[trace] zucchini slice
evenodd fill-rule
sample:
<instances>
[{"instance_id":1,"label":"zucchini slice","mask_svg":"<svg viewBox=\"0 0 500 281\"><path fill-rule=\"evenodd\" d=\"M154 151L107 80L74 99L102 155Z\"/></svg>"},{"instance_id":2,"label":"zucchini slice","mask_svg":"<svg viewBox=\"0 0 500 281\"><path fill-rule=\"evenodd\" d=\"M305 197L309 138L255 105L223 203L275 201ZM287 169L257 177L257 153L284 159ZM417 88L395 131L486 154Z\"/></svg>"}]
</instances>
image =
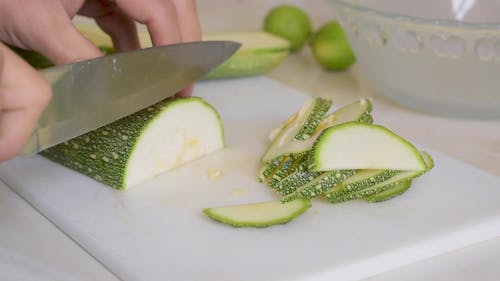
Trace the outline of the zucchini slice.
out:
<instances>
[{"instance_id":1,"label":"zucchini slice","mask_svg":"<svg viewBox=\"0 0 500 281\"><path fill-rule=\"evenodd\" d=\"M204 209L203 212L212 219L231 226L238 227L256 227L260 228L274 225L287 223L300 215L310 208L311 204L309 200L301 199L286 203L278 201L272 201L268 202L229 206L209 208Z\"/></svg>"},{"instance_id":2,"label":"zucchini slice","mask_svg":"<svg viewBox=\"0 0 500 281\"><path fill-rule=\"evenodd\" d=\"M290 44L287 40L263 31L250 31L246 32L232 32L204 34L202 39L206 41L221 40L225 40L238 42L242 44L239 50L228 60L206 76L205 79L231 78L262 75L268 73L280 64L288 55L290 51Z\"/></svg>"},{"instance_id":3,"label":"zucchini slice","mask_svg":"<svg viewBox=\"0 0 500 281\"><path fill-rule=\"evenodd\" d=\"M336 203L369 197L373 195L381 193L381 198L392 194L391 190L399 190L404 188L401 187L402 183L410 181L420 176L434 167L434 163L429 154L421 151L422 157L425 161L426 166L426 170L418 171L399 171L385 180L376 182L376 184L369 185L362 188L356 188L335 190L332 192L326 194L325 197L332 203Z\"/></svg>"},{"instance_id":4,"label":"zucchini slice","mask_svg":"<svg viewBox=\"0 0 500 281\"><path fill-rule=\"evenodd\" d=\"M324 172L307 183L297 188L296 190L282 198L282 202L288 202L293 200L302 198L311 199L319 196L323 194L338 184L354 174L355 174L356 170L336 170L334 171Z\"/></svg>"},{"instance_id":5,"label":"zucchini slice","mask_svg":"<svg viewBox=\"0 0 500 281\"><path fill-rule=\"evenodd\" d=\"M309 137L302 140L293 140L273 149L278 150L274 152L273 156L279 154L286 155L302 153L306 153L311 150L317 138L323 130L329 127L347 122L359 122L371 124L373 120L371 115L372 105L371 101L368 99L360 99L360 100L344 106L336 110L332 113L325 117L323 119ZM274 142L281 132L296 120L297 114L288 119L279 127L271 132L269 138Z\"/></svg>"},{"instance_id":6,"label":"zucchini slice","mask_svg":"<svg viewBox=\"0 0 500 281\"><path fill-rule=\"evenodd\" d=\"M383 192L390 189L399 184L413 179L423 174L423 172L417 171L402 171L387 180L366 188L360 190L355 192L345 191L341 191L328 194L331 195L326 198L332 203L338 203L347 201L352 200L360 199L364 197L370 196L377 193Z\"/></svg>"},{"instance_id":7,"label":"zucchini slice","mask_svg":"<svg viewBox=\"0 0 500 281\"><path fill-rule=\"evenodd\" d=\"M364 200L371 203L386 201L402 194L408 190L411 186L412 182L412 180L407 180L409 181L403 181L384 191L367 196L363 197Z\"/></svg>"},{"instance_id":8,"label":"zucchini slice","mask_svg":"<svg viewBox=\"0 0 500 281\"><path fill-rule=\"evenodd\" d=\"M307 150L308 143L300 141L311 137L322 121L332 104L331 100L320 98L310 98L293 117L288 120L279 133L265 152L261 159L264 164L272 161L279 157L287 156L300 153Z\"/></svg>"},{"instance_id":9,"label":"zucchini slice","mask_svg":"<svg viewBox=\"0 0 500 281\"><path fill-rule=\"evenodd\" d=\"M139 184L148 179L186 163L204 156L224 147L225 143L223 127L217 111L209 104L199 97L175 98L165 100L159 103L93 131L43 151L41 155L114 188L123 190Z\"/></svg>"},{"instance_id":10,"label":"zucchini slice","mask_svg":"<svg viewBox=\"0 0 500 281\"><path fill-rule=\"evenodd\" d=\"M425 171L427 167L423 157L414 145L383 126L356 122L348 122L325 129L314 144L312 162L310 167L314 170L318 171L352 169L375 169L380 170L385 169L409 171Z\"/></svg>"},{"instance_id":11,"label":"zucchini slice","mask_svg":"<svg viewBox=\"0 0 500 281\"><path fill-rule=\"evenodd\" d=\"M241 32L232 32L210 33L203 34L203 40L208 41L217 41L221 40L238 42L242 44L239 50L229 59L206 76L205 79L212 79L231 78L262 75L268 73L284 61L290 52L290 42L280 37L264 31L243 31ZM86 24L80 24L76 26L79 31L92 42L98 46L112 47L112 43L109 36L100 30L96 25ZM140 29L138 33L141 47L146 48L152 46L150 35L146 30Z\"/></svg>"}]
</instances>

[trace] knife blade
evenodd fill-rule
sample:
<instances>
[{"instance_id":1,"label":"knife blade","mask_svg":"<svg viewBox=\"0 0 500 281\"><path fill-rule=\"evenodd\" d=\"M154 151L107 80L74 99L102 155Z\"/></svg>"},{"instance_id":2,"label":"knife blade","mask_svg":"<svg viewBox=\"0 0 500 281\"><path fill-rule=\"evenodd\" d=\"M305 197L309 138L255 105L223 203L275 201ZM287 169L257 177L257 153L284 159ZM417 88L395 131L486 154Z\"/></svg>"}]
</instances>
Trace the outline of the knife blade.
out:
<instances>
[{"instance_id":1,"label":"knife blade","mask_svg":"<svg viewBox=\"0 0 500 281\"><path fill-rule=\"evenodd\" d=\"M204 76L228 59L241 47L239 43L228 41L205 41L174 44L109 55L104 57L71 64L57 66L41 70L41 74L52 84L53 96L51 101L42 114L32 136L23 150L23 154L33 154L110 123L147 107L175 94Z\"/></svg>"}]
</instances>

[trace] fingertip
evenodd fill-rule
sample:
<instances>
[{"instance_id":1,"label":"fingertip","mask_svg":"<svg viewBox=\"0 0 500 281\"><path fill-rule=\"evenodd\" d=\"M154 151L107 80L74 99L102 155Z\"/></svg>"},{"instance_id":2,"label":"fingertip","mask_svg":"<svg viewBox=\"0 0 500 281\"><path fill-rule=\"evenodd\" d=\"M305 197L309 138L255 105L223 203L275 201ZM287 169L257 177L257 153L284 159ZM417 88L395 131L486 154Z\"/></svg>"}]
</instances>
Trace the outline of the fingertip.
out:
<instances>
[{"instance_id":1,"label":"fingertip","mask_svg":"<svg viewBox=\"0 0 500 281\"><path fill-rule=\"evenodd\" d=\"M192 96L194 90L194 86L192 85L191 85L180 91L174 96L179 97L188 97Z\"/></svg>"}]
</instances>

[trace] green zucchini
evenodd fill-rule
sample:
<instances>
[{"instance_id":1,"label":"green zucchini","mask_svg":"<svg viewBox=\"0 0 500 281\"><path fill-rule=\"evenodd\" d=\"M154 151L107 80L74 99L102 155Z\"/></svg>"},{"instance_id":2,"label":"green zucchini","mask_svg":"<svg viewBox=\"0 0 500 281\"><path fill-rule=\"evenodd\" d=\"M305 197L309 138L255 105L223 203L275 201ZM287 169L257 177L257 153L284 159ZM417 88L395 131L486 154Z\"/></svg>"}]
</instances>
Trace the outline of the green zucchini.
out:
<instances>
[{"instance_id":1,"label":"green zucchini","mask_svg":"<svg viewBox=\"0 0 500 281\"><path fill-rule=\"evenodd\" d=\"M148 179L217 150L225 146L223 126L216 110L209 104L199 97L173 98L166 100L93 131L43 151L41 155L92 178L113 188L123 190L139 184Z\"/></svg>"},{"instance_id":2,"label":"green zucchini","mask_svg":"<svg viewBox=\"0 0 500 281\"><path fill-rule=\"evenodd\" d=\"M225 41L235 41L242 44L239 50L228 60L206 76L205 79L212 79L231 78L262 75L268 73L284 61L290 52L290 42L282 38L263 31L244 31L240 32L205 33L202 37L204 41L224 40ZM112 46L110 38L100 30L97 26L88 24L81 24L76 26L82 34L95 44L99 46ZM146 48L152 46L150 37L148 31L140 29L138 33L141 47Z\"/></svg>"},{"instance_id":3,"label":"green zucchini","mask_svg":"<svg viewBox=\"0 0 500 281\"><path fill-rule=\"evenodd\" d=\"M299 141L304 140L312 136L322 121L324 117L330 108L332 103L330 100L321 98L312 98L307 101L297 113L288 120L279 133L262 156L261 160L263 163L267 163L279 157L281 157L296 154L306 151ZM291 143L295 143L299 144L297 150L289 149Z\"/></svg>"},{"instance_id":4,"label":"green zucchini","mask_svg":"<svg viewBox=\"0 0 500 281\"><path fill-rule=\"evenodd\" d=\"M376 184L366 185L362 188L355 188L334 190L334 191L326 194L325 196L330 202L334 203L345 202L345 201L359 199L367 197L380 193L391 194L389 190L400 189L401 187L401 183L411 181L427 172L435 166L433 160L429 154L423 151L421 154L425 162L426 168L425 170L421 170L399 171L394 175L383 181L378 181Z\"/></svg>"},{"instance_id":5,"label":"green zucchini","mask_svg":"<svg viewBox=\"0 0 500 281\"><path fill-rule=\"evenodd\" d=\"M323 194L347 178L353 175L357 171L353 170L336 170L332 171L324 172L312 180L305 184L299 187L292 193L282 198L282 202L288 202L293 200L302 198L311 199L319 196Z\"/></svg>"},{"instance_id":6,"label":"green zucchini","mask_svg":"<svg viewBox=\"0 0 500 281\"><path fill-rule=\"evenodd\" d=\"M380 125L367 124L356 122L348 122L327 128L321 134L314 145L311 159L310 168L316 171L321 171L351 169L375 169L380 170L384 169L401 170L424 171L428 169L422 156L413 144L386 128Z\"/></svg>"},{"instance_id":7,"label":"green zucchini","mask_svg":"<svg viewBox=\"0 0 500 281\"><path fill-rule=\"evenodd\" d=\"M359 122L371 124L373 120L371 115L372 105L371 101L368 99L360 99L360 100L344 106L334 111L334 112L323 118L319 124L309 137L302 140L294 140L287 142L282 142L282 144L269 149L266 153L272 153L271 157L277 155L287 155L303 153L308 153L312 148L317 138L323 130L329 127L347 122ZM292 116L279 127L271 132L269 137L273 142L284 129L294 122L294 116Z\"/></svg>"},{"instance_id":8,"label":"green zucchini","mask_svg":"<svg viewBox=\"0 0 500 281\"><path fill-rule=\"evenodd\" d=\"M411 186L412 182L412 180L406 180L408 181L403 181L398 183L392 187L384 191L363 197L364 200L371 203L386 201L402 194L408 190Z\"/></svg>"},{"instance_id":9,"label":"green zucchini","mask_svg":"<svg viewBox=\"0 0 500 281\"><path fill-rule=\"evenodd\" d=\"M413 179L423 174L423 171L400 171L395 175L387 180L363 189L356 191L346 191L342 190L338 192L330 193L328 199L332 203L338 203L347 201L352 200L360 199L364 197L370 196L377 193L383 192L394 187L402 182L405 182Z\"/></svg>"},{"instance_id":10,"label":"green zucchini","mask_svg":"<svg viewBox=\"0 0 500 281\"><path fill-rule=\"evenodd\" d=\"M309 200L301 199L286 203L276 201L230 206L207 208L202 211L212 219L225 224L235 227L266 227L278 224L283 224L289 222L303 213L312 206Z\"/></svg>"},{"instance_id":11,"label":"green zucchini","mask_svg":"<svg viewBox=\"0 0 500 281\"><path fill-rule=\"evenodd\" d=\"M379 183L388 180L399 172L395 170L358 170L355 174L348 178L344 181L340 183L329 191L325 193L325 197L329 198L337 194L346 194L358 191L369 187Z\"/></svg>"},{"instance_id":12,"label":"green zucchini","mask_svg":"<svg viewBox=\"0 0 500 281\"><path fill-rule=\"evenodd\" d=\"M282 38L263 31L250 31L246 32L232 32L204 34L202 39L206 41L221 40L225 40L238 42L242 44L239 50L233 56L220 66L206 76L205 79L210 79L231 78L262 75L268 73L280 64L288 55L290 51L290 43Z\"/></svg>"}]
</instances>

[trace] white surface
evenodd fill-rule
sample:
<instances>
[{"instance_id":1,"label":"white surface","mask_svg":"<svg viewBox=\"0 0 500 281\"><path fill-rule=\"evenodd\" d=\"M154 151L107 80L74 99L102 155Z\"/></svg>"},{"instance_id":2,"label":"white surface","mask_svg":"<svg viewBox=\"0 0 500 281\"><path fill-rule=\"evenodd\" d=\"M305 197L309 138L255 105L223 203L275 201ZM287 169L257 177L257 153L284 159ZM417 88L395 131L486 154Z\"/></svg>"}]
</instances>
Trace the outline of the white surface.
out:
<instances>
[{"instance_id":1,"label":"white surface","mask_svg":"<svg viewBox=\"0 0 500 281\"><path fill-rule=\"evenodd\" d=\"M500 238L496 238L459 250L446 254L432 258L385 273L363 280L364 281L423 281L469 281L473 280L488 281L498 281L498 276L500 260L498 249L500 249Z\"/></svg>"},{"instance_id":2,"label":"white surface","mask_svg":"<svg viewBox=\"0 0 500 281\"><path fill-rule=\"evenodd\" d=\"M98 280L103 281L117 281L118 279L59 230L0 181L0 280L31 281L29 280L46 281Z\"/></svg>"},{"instance_id":3,"label":"white surface","mask_svg":"<svg viewBox=\"0 0 500 281\"><path fill-rule=\"evenodd\" d=\"M149 181L142 187L125 193L115 191L39 157L11 161L0 166L0 177L32 204L121 278L125 280L156 280L163 277L172 280L338 280L354 280L500 235L500 179L433 151L436 167L429 173L415 181L412 189L403 196L389 202L374 204L359 202L331 205L316 201L308 212L289 224L265 229L235 229L212 222L201 214L202 207L267 200L277 198L268 188L256 182L259 156L267 146L267 133L297 109L308 97L265 78L226 81L205 82L199 85L196 93L204 97L218 109L225 124L228 149ZM214 168L219 169L225 174L216 180L209 180L207 171Z\"/></svg>"}]
</instances>

